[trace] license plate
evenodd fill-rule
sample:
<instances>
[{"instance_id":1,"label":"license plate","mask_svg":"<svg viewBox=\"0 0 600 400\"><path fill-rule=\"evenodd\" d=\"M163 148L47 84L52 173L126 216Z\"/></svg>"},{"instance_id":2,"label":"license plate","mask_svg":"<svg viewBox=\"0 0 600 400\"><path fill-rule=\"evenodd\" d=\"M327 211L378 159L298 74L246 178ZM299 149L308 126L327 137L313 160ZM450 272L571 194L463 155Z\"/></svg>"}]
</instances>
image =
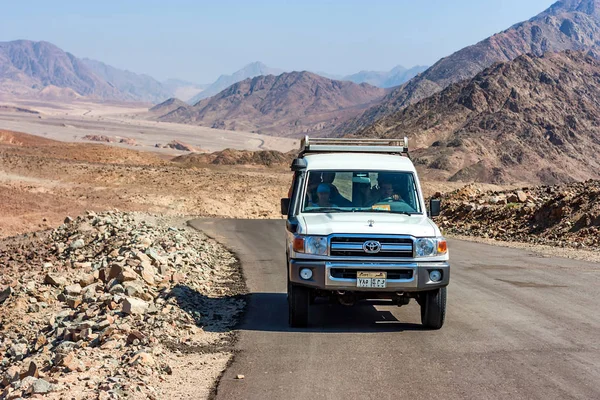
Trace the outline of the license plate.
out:
<instances>
[{"instance_id":1,"label":"license plate","mask_svg":"<svg viewBox=\"0 0 600 400\"><path fill-rule=\"evenodd\" d=\"M386 272L357 272L357 287L368 288L386 288L386 284L387 274Z\"/></svg>"}]
</instances>

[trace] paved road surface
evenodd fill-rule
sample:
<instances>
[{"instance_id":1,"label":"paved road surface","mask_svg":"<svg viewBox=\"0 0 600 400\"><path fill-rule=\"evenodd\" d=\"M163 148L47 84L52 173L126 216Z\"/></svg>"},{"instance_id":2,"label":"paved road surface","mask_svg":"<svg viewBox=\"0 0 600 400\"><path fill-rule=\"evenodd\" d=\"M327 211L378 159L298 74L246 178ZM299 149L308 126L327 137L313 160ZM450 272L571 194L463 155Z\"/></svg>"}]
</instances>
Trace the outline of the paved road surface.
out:
<instances>
[{"instance_id":1,"label":"paved road surface","mask_svg":"<svg viewBox=\"0 0 600 400\"><path fill-rule=\"evenodd\" d=\"M303 330L288 328L287 322L284 226L282 221L238 220L194 220L191 224L229 247L240 257L251 295L248 311L241 327L238 355L218 386L217 399L556 399L600 399L600 265L556 258L544 258L530 252L459 241L450 241L452 268L446 324L440 331L421 331L418 306L414 302L404 307L364 305L358 309L319 304L311 315L311 327ZM245 380L235 380L237 374L245 374Z\"/></svg>"}]
</instances>

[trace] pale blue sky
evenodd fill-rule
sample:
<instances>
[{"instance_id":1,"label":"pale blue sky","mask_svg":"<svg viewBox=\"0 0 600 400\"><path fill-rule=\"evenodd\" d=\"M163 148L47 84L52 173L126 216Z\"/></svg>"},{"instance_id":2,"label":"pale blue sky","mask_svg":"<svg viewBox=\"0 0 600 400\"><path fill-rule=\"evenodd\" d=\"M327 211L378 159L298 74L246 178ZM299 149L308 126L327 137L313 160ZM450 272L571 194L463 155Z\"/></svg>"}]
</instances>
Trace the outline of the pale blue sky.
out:
<instances>
[{"instance_id":1,"label":"pale blue sky","mask_svg":"<svg viewBox=\"0 0 600 400\"><path fill-rule=\"evenodd\" d=\"M253 61L261 61L270 66L290 70L312 70L344 75L366 69L387 70L398 64L407 66L432 64L440 58L537 14L551 5L554 0L416 0L276 1L126 0L115 1L59 0L2 1L2 23L0 27L0 41L24 39L49 41L79 57L93 58L117 67L152 75L158 79L179 78L208 84L224 73L230 73Z\"/></svg>"}]
</instances>

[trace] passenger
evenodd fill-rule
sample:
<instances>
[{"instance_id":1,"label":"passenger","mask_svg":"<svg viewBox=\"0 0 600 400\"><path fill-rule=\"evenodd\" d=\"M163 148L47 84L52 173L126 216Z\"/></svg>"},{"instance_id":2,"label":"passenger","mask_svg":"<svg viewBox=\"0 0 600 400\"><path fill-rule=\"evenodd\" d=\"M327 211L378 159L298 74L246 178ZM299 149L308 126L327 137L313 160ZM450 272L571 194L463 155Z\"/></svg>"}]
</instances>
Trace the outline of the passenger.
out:
<instances>
[{"instance_id":1,"label":"passenger","mask_svg":"<svg viewBox=\"0 0 600 400\"><path fill-rule=\"evenodd\" d=\"M317 188L317 195L318 199L316 204L314 203L310 205L313 207L339 207L332 202L331 195L331 185L326 183L321 183Z\"/></svg>"},{"instance_id":2,"label":"passenger","mask_svg":"<svg viewBox=\"0 0 600 400\"><path fill-rule=\"evenodd\" d=\"M317 189L321 182L321 173L310 173L308 182L307 187L307 203L317 203L318 200L317 195Z\"/></svg>"}]
</instances>

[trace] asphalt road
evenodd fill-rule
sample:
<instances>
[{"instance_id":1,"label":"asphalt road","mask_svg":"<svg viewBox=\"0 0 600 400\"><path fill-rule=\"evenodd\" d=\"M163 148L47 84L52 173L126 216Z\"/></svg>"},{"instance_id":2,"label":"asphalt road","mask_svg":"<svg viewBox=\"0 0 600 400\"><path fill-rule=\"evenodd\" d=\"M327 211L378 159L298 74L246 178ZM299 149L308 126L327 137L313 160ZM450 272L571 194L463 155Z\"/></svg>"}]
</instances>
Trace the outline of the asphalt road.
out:
<instances>
[{"instance_id":1,"label":"asphalt road","mask_svg":"<svg viewBox=\"0 0 600 400\"><path fill-rule=\"evenodd\" d=\"M191 224L236 252L241 261L251 295L248 311L240 328L239 352L218 386L217 399L596 399L600 399L600 264L545 257L526 251L460 241L449 241L452 267L446 322L440 331L421 330L418 305L412 301L409 306L366 305L356 308L333 305L316 305L311 311L311 327L307 329L289 329L287 323L284 225L282 221L246 220L194 220ZM234 378L239 374L246 375L242 381Z\"/></svg>"}]
</instances>

